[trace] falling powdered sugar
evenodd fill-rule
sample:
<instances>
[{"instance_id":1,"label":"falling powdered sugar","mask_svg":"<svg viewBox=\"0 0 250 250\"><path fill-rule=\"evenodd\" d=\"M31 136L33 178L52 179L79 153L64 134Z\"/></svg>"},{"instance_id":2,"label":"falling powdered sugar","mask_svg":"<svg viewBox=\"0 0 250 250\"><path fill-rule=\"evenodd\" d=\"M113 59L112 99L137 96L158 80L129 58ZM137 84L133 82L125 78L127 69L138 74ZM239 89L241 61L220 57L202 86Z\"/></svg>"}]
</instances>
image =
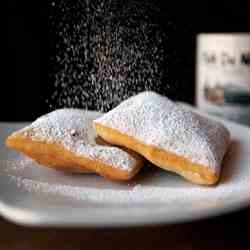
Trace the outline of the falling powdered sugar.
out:
<instances>
[{"instance_id":1,"label":"falling powdered sugar","mask_svg":"<svg viewBox=\"0 0 250 250\"><path fill-rule=\"evenodd\" d=\"M51 82L54 86L53 91L47 101L51 109L69 107L103 111L108 111L127 98L144 90L152 90L164 93L169 92L180 83L169 74L169 69L181 61L177 56L177 47L173 43L176 32L175 24L166 17L164 21L164 26L169 32L165 32L159 20L161 16L159 6L151 1L125 0L78 0L72 1L58 0L53 2L49 19L50 32L54 42L50 63L49 72Z\"/></svg>"}]
</instances>

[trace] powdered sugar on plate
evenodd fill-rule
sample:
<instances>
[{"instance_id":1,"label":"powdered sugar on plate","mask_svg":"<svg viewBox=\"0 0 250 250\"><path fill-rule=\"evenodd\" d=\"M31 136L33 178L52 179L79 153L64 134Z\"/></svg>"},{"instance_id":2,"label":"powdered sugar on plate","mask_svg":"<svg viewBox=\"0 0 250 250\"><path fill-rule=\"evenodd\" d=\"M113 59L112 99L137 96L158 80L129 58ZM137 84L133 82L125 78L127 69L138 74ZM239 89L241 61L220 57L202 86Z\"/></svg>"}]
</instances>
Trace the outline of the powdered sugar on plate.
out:
<instances>
[{"instance_id":1,"label":"powdered sugar on plate","mask_svg":"<svg viewBox=\"0 0 250 250\"><path fill-rule=\"evenodd\" d=\"M104 126L111 128L136 139L147 145L152 145L159 148L176 154L186 158L195 163L200 164L209 168L215 172L219 172L222 160L227 149L229 141L229 132L221 123L208 119L193 112L186 108L171 101L167 98L153 92L148 91L139 94L128 99L112 110L94 121Z\"/></svg>"},{"instance_id":2,"label":"powdered sugar on plate","mask_svg":"<svg viewBox=\"0 0 250 250\"><path fill-rule=\"evenodd\" d=\"M244 179L239 180L238 182L224 183L215 187L203 187L191 186L187 188L186 186L175 188L177 187L165 186L155 186L149 183L147 185L141 184L134 185L125 190L121 189L112 189L89 187L72 186L55 183L51 183L28 179L28 178L17 176L11 176L10 178L11 182L16 184L18 188L28 192L36 192L51 195L55 195L71 199L77 201L85 201L99 203L110 203L123 204L164 202L164 203L197 201L210 202L211 200L221 202L225 201L228 199L234 199L242 197L249 197L248 193L250 186L250 171L247 171Z\"/></svg>"},{"instance_id":3,"label":"powdered sugar on plate","mask_svg":"<svg viewBox=\"0 0 250 250\"><path fill-rule=\"evenodd\" d=\"M0 160L0 164L4 166L4 167L0 168L2 169L0 170L8 173L11 173L12 171L17 172L15 171L21 172L28 168L33 167L34 161L28 157L22 156L21 155L16 158L5 160Z\"/></svg>"}]
</instances>

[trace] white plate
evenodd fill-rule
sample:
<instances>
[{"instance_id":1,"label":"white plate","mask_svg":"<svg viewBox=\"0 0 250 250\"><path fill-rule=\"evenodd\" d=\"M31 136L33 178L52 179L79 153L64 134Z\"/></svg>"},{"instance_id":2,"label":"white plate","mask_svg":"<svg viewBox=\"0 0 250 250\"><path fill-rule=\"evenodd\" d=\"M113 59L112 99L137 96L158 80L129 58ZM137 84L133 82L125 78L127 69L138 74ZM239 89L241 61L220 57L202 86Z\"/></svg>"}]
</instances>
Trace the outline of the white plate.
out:
<instances>
[{"instance_id":1,"label":"white plate","mask_svg":"<svg viewBox=\"0 0 250 250\"><path fill-rule=\"evenodd\" d=\"M233 138L229 151L226 156L223 165L222 177L219 185L212 187L199 186L191 184L174 174L155 168L145 167L134 180L127 183L114 183L95 175L74 175L66 174L38 166L30 160L4 147L4 139L14 130L23 127L26 123L0 123L0 214L7 219L19 224L38 226L75 226L98 227L127 226L165 223L166 224L188 221L217 215L243 208L250 205L250 129L227 121L223 121L230 131Z\"/></svg>"}]
</instances>

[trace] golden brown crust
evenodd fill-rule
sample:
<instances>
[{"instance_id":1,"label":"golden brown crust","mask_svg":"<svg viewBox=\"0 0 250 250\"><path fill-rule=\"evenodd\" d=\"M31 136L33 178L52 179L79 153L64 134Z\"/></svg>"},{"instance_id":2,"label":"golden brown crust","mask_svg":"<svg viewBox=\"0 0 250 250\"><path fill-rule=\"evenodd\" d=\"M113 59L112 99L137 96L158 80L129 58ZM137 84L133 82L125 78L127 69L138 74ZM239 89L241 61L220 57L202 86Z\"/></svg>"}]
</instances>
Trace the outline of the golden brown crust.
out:
<instances>
[{"instance_id":1,"label":"golden brown crust","mask_svg":"<svg viewBox=\"0 0 250 250\"><path fill-rule=\"evenodd\" d=\"M114 145L118 145L126 147L142 155L147 159L153 163L161 168L174 172L182 176L191 182L198 184L209 185L215 184L218 181L219 177L216 173L212 172L208 167L198 164L192 162L185 158L150 145L147 145L127 135L121 133L114 129L109 128L94 122L93 121L93 125L98 135L108 142Z\"/></svg>"},{"instance_id":2,"label":"golden brown crust","mask_svg":"<svg viewBox=\"0 0 250 250\"><path fill-rule=\"evenodd\" d=\"M20 135L15 134L15 136L9 136L6 140L6 146L10 148L21 152L27 155L33 159L40 164L44 165L51 168L68 172L86 173L87 172L95 172L111 180L127 180L132 178L140 169L143 163L143 161L141 157L134 154L133 156L136 157L137 162L135 168L129 172L123 171L118 168L112 167L100 161L77 156L73 153L65 149L59 145L55 143L50 143L32 140L32 139L23 137L20 133Z\"/></svg>"}]
</instances>

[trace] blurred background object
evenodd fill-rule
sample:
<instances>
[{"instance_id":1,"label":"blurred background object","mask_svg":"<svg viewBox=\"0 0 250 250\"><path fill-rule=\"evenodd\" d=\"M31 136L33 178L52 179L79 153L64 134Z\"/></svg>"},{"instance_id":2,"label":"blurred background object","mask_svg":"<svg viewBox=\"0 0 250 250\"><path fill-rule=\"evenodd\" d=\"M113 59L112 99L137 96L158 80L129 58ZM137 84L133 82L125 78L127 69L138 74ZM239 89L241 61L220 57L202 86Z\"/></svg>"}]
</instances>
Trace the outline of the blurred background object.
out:
<instances>
[{"instance_id":1,"label":"blurred background object","mask_svg":"<svg viewBox=\"0 0 250 250\"><path fill-rule=\"evenodd\" d=\"M120 84L117 90L115 86L111 88L112 102L110 102L110 95L101 97L105 104L100 106L100 96L95 93L106 93L104 85L113 80L113 76L121 82L127 81L117 76L124 76L121 66L119 74L100 74L99 69L106 69L105 65L113 71L114 67L111 62L106 62L102 56L98 65L92 56L100 53L106 55L107 51L98 50L97 40L109 44L109 39L116 44L124 41L116 40L112 29L111 36L100 36L95 41L93 49L88 46L93 43L92 38L97 38L100 30L109 35L107 28L115 28L120 31L120 39L126 38L126 48L131 48L130 42L141 36L140 30L144 32L142 37L155 38L148 43L140 43L149 48L151 44L161 41L157 51L149 56L145 55L149 64L144 67L148 69L153 68L153 71L148 70L140 75L142 81L133 86L130 80L129 94L148 88L153 89L174 99L193 103L195 90L195 41L197 33L220 32L249 32L250 22L249 10L250 6L248 2L243 3L220 1L215 4L203 2L194 4L179 2L169 5L167 1L149 1L95 0L91 1L83 0L71 1L61 0L45 2L41 1L26 1L8 0L7 27L7 63L5 72L7 80L1 84L0 96L2 120L33 120L38 116L55 108L66 106L82 107L94 109L108 110L118 103L122 98L126 98L126 92L122 91L124 84ZM86 29L82 30L87 40L86 46L79 47L84 36L83 34L77 39L74 33L70 33L65 45L58 52L59 41L62 37L58 32L63 32L75 22L86 22ZM65 70L65 62L56 59L58 55L66 55L72 53L85 53L81 50L87 51L86 57L87 61L82 60L77 71L73 70L75 66L74 55L70 58L70 66ZM62 82L72 84L73 88L63 99L57 95L64 93ZM131 20L131 33L120 29L123 20ZM157 70L152 63L152 55L164 56L157 61ZM55 78L65 72L71 76L70 80L66 75L60 83ZM84 94L78 86L83 83L83 78L88 82ZM157 82L150 83L145 81L155 76L160 77ZM78 80L78 73L82 66L85 77ZM98 76L99 81L107 83L103 85L94 84ZM157 36L155 37L154 28L157 24ZM145 17L145 22L141 23L141 17ZM130 6L144 6L134 9ZM140 48L136 47L135 49L141 52ZM74 45L70 49L67 45ZM130 71L129 78L133 76ZM127 22L124 27L129 27ZM73 39L78 43L72 43ZM108 18L102 19L103 15ZM69 94L71 99L67 100ZM107 45L105 48L110 49ZM135 29L137 25L139 29Z\"/></svg>"},{"instance_id":2,"label":"blurred background object","mask_svg":"<svg viewBox=\"0 0 250 250\"><path fill-rule=\"evenodd\" d=\"M207 34L199 34L197 37L197 50L196 73L196 99L198 107L210 113L250 126L250 33L211 33Z\"/></svg>"}]
</instances>

